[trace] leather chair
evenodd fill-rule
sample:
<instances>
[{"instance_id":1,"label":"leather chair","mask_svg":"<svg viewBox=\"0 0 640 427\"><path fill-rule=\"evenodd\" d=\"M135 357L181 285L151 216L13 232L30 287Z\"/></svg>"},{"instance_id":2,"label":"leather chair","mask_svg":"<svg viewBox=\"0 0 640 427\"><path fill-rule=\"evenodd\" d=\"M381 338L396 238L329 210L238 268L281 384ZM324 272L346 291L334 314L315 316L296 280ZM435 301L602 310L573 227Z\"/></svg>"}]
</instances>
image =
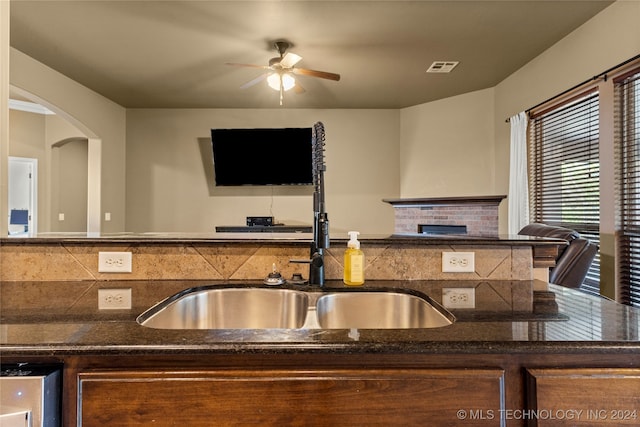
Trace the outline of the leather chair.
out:
<instances>
[{"instance_id":1,"label":"leather chair","mask_svg":"<svg viewBox=\"0 0 640 427\"><path fill-rule=\"evenodd\" d=\"M518 234L522 235L553 238L565 240L569 242L568 246L560 247L558 255L556 259L556 266L550 269L549 282L571 288L580 288L595 257L598 250L598 246L586 239L581 237L579 233L571 229L555 226L551 226L539 223L532 223L522 228Z\"/></svg>"}]
</instances>

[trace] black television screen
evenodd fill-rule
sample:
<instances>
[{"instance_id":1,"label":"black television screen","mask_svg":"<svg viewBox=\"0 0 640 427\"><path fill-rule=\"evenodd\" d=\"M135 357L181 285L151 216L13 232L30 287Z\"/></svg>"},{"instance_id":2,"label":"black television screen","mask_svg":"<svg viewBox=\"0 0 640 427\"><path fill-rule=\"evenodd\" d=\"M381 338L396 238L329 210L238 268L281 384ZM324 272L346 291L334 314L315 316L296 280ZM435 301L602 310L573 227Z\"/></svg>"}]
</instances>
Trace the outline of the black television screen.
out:
<instances>
[{"instance_id":1,"label":"black television screen","mask_svg":"<svg viewBox=\"0 0 640 427\"><path fill-rule=\"evenodd\" d=\"M254 129L211 129L215 177L215 185L220 186L269 185L313 185L312 164L312 128L256 128Z\"/></svg>"}]
</instances>

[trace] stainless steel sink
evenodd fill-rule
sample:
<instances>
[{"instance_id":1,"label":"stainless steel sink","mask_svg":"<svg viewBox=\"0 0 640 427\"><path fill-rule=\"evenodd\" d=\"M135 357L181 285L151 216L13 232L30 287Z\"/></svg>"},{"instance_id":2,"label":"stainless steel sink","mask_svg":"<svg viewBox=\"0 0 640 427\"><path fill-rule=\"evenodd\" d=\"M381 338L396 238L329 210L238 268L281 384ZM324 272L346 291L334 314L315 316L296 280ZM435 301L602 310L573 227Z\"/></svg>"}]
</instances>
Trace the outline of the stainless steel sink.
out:
<instances>
[{"instance_id":1,"label":"stainless steel sink","mask_svg":"<svg viewBox=\"0 0 640 427\"><path fill-rule=\"evenodd\" d=\"M453 323L454 318L436 305L420 297L406 293L392 292L341 292L324 295L318 298L316 306L318 323L322 329L341 329L345 328L376 329L425 328L432 328L446 326Z\"/></svg>"},{"instance_id":2,"label":"stainless steel sink","mask_svg":"<svg viewBox=\"0 0 640 427\"><path fill-rule=\"evenodd\" d=\"M141 314L137 319L138 323L147 327L161 329L375 329L434 328L452 324L455 319L452 315L425 295L419 296L406 292L385 290L309 292L291 289L246 287L210 287L188 289L168 298Z\"/></svg>"},{"instance_id":3,"label":"stainless steel sink","mask_svg":"<svg viewBox=\"0 0 640 427\"><path fill-rule=\"evenodd\" d=\"M197 289L188 290L171 297L148 310L139 316L137 322L144 326L161 329L262 329L277 328L294 329L303 327L307 314L309 302L306 292L286 289L250 288L213 288Z\"/></svg>"}]
</instances>

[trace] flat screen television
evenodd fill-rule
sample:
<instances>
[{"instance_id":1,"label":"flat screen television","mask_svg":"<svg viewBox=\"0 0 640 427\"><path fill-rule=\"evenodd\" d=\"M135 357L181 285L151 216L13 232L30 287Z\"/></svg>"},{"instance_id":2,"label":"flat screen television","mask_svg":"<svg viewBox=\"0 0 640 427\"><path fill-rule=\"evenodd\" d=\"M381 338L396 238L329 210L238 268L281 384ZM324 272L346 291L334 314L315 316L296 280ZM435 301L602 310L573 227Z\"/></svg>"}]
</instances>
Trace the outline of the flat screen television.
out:
<instances>
[{"instance_id":1,"label":"flat screen television","mask_svg":"<svg viewBox=\"0 0 640 427\"><path fill-rule=\"evenodd\" d=\"M313 185L312 162L312 128L254 128L252 129L212 129L211 134L214 164L215 182L216 186L274 185Z\"/></svg>"}]
</instances>

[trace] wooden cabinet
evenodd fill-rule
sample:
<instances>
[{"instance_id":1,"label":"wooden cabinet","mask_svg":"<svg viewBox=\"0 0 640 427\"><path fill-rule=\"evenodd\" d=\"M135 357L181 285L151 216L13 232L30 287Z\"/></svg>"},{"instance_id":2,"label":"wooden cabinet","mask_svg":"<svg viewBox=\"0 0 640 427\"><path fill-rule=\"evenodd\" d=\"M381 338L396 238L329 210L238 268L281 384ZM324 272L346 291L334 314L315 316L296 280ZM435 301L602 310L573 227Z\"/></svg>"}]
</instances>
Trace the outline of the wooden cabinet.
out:
<instances>
[{"instance_id":1,"label":"wooden cabinet","mask_svg":"<svg viewBox=\"0 0 640 427\"><path fill-rule=\"evenodd\" d=\"M581 368L565 369L554 368L550 369L527 369L526 374L528 420L530 425L546 426L603 425L640 425L640 369L592 368Z\"/></svg>"},{"instance_id":2,"label":"wooden cabinet","mask_svg":"<svg viewBox=\"0 0 640 427\"><path fill-rule=\"evenodd\" d=\"M84 427L99 426L222 426L231 425L292 426L361 425L365 426L416 425L455 425L457 420L466 426L487 425L501 425L500 415L505 408L505 384L504 371L500 369L361 369L253 370L216 369L185 371L98 370L79 374L78 423ZM465 418L469 409L483 415L471 420Z\"/></svg>"},{"instance_id":3,"label":"wooden cabinet","mask_svg":"<svg viewBox=\"0 0 640 427\"><path fill-rule=\"evenodd\" d=\"M435 348L433 354L394 353L288 352L218 352L163 354L70 355L59 361L64 363L62 404L64 426L181 426L273 425L308 426L328 425L361 426L493 426L516 427L531 425L561 426L640 425L640 390L640 354L636 351L576 353L513 353L439 354ZM53 363L50 355L25 360L34 363Z\"/></svg>"}]
</instances>

